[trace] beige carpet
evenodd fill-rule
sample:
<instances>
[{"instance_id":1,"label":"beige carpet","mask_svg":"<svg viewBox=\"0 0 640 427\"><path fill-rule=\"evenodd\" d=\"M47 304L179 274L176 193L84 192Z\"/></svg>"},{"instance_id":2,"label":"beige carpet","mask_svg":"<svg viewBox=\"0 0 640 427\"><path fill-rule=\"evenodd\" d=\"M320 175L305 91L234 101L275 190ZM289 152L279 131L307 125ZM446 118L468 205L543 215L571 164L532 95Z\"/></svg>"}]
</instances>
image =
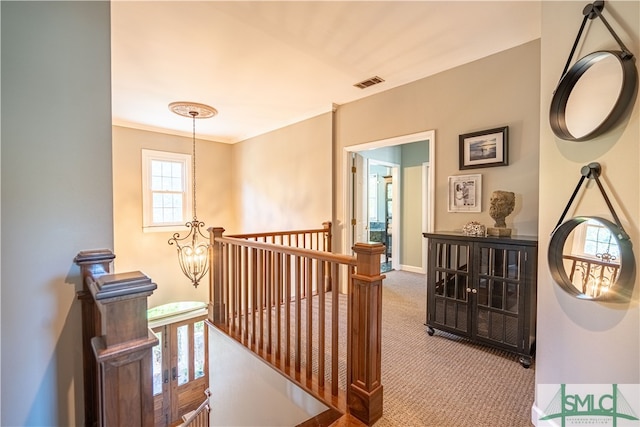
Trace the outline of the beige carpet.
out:
<instances>
[{"instance_id":1,"label":"beige carpet","mask_svg":"<svg viewBox=\"0 0 640 427\"><path fill-rule=\"evenodd\" d=\"M516 355L474 344L454 336L437 331L434 336L429 336L424 325L426 313L426 280L424 275L399 271L386 272L383 290L382 382L384 389L384 416L376 423L375 427L400 426L481 426L506 427L531 426L530 413L534 398L534 379L535 361L528 370L521 366Z\"/></svg>"}]
</instances>

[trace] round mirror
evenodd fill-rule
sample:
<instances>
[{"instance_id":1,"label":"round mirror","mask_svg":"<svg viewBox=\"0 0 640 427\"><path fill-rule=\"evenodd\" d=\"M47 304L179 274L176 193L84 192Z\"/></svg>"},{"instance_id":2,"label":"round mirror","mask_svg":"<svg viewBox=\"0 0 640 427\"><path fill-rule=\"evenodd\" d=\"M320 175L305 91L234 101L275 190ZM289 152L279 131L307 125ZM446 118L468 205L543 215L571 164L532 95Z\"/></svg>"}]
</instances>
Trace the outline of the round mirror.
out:
<instances>
[{"instance_id":1,"label":"round mirror","mask_svg":"<svg viewBox=\"0 0 640 427\"><path fill-rule=\"evenodd\" d=\"M552 277L566 292L581 299L598 300L614 300L629 297L634 282L635 270L635 262L631 243L624 231L615 224L605 219L594 217L576 217L562 224L555 230L549 245L548 259Z\"/></svg>"},{"instance_id":2,"label":"round mirror","mask_svg":"<svg viewBox=\"0 0 640 427\"><path fill-rule=\"evenodd\" d=\"M584 141L600 135L611 128L622 118L635 97L637 81L637 73L633 55L619 51L597 51L578 60L568 71L561 80L552 99L550 111L550 124L555 135L561 139L575 141Z\"/></svg>"}]
</instances>

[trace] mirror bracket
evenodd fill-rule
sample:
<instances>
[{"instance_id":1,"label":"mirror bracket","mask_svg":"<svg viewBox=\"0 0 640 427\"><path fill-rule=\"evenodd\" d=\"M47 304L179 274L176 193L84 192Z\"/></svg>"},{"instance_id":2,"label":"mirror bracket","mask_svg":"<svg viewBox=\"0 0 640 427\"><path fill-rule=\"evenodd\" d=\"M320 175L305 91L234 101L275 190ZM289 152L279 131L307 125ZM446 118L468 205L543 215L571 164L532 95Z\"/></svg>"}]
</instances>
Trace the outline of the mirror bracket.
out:
<instances>
[{"instance_id":1,"label":"mirror bracket","mask_svg":"<svg viewBox=\"0 0 640 427\"><path fill-rule=\"evenodd\" d=\"M583 10L583 19L562 74L560 80L566 75L585 27L587 20L592 20L599 17L612 36L616 41L620 47L622 52L621 59L629 59L633 58L633 54L629 51L602 14L604 7L604 0L598 0L593 3L586 5Z\"/></svg>"},{"instance_id":2,"label":"mirror bracket","mask_svg":"<svg viewBox=\"0 0 640 427\"><path fill-rule=\"evenodd\" d=\"M586 165L581 168L581 176L576 187L573 192L559 220L551 234L553 235L558 228L562 223L580 188L586 179L594 179L605 201L609 210L613 217L615 222L618 227L618 239L630 240L629 235L625 232L617 215L604 188L601 183L599 177L601 173L601 165L595 161Z\"/></svg>"}]
</instances>

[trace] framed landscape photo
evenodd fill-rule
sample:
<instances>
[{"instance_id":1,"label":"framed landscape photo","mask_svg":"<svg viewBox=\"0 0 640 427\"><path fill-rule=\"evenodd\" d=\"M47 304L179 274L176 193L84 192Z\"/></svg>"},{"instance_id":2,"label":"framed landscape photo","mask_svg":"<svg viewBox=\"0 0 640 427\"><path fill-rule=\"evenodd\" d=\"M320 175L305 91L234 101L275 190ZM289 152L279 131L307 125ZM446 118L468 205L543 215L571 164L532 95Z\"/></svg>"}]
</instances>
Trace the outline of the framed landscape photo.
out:
<instances>
[{"instance_id":1,"label":"framed landscape photo","mask_svg":"<svg viewBox=\"0 0 640 427\"><path fill-rule=\"evenodd\" d=\"M508 165L508 126L465 134L459 136L459 170L488 167L503 166Z\"/></svg>"},{"instance_id":2,"label":"framed landscape photo","mask_svg":"<svg viewBox=\"0 0 640 427\"><path fill-rule=\"evenodd\" d=\"M476 174L474 175L466 175L450 176L448 179L448 212L481 212L482 186L482 175Z\"/></svg>"}]
</instances>

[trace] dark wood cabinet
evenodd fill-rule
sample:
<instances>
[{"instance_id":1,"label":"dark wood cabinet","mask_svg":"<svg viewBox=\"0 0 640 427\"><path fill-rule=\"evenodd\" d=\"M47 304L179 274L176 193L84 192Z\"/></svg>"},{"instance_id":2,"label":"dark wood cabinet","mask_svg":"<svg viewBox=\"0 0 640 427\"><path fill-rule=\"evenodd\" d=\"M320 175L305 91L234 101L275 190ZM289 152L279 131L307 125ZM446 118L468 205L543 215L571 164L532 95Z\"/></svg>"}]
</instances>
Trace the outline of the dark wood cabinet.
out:
<instances>
[{"instance_id":1,"label":"dark wood cabinet","mask_svg":"<svg viewBox=\"0 0 640 427\"><path fill-rule=\"evenodd\" d=\"M429 335L433 335L436 329L462 336L475 342L499 348L518 354L521 365L528 368L531 363L535 344L537 268L537 237L472 237L452 232L439 233L422 233L428 240L427 303L426 323Z\"/></svg>"}]
</instances>

